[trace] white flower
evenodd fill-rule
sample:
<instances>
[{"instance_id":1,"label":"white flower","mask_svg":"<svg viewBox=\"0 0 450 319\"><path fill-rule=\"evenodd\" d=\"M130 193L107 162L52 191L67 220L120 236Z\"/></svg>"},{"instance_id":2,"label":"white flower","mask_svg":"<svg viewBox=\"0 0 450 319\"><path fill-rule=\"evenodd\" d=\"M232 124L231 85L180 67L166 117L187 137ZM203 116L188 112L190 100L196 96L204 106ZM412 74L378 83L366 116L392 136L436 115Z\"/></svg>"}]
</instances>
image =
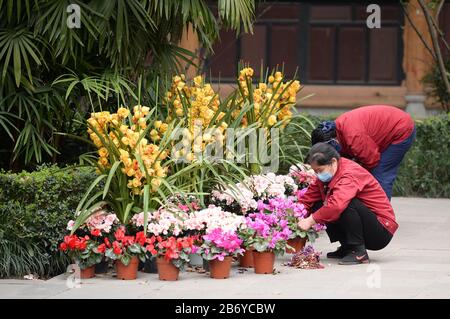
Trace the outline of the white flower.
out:
<instances>
[{"instance_id":1,"label":"white flower","mask_svg":"<svg viewBox=\"0 0 450 319\"><path fill-rule=\"evenodd\" d=\"M73 227L75 223L73 220L70 220L67 225L67 230L72 231Z\"/></svg>"}]
</instances>

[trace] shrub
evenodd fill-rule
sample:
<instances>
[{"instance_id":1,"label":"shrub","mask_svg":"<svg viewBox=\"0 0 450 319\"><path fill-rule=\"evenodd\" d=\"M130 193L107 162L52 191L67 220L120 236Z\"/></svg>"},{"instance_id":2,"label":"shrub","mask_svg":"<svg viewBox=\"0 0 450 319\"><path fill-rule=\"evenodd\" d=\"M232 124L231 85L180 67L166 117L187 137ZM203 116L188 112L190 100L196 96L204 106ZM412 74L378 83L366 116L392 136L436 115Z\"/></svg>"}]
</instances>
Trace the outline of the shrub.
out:
<instances>
[{"instance_id":1,"label":"shrub","mask_svg":"<svg viewBox=\"0 0 450 319\"><path fill-rule=\"evenodd\" d=\"M67 221L73 218L77 205L89 185L97 176L91 169L70 167L61 169L56 166L47 166L43 165L34 172L24 172L16 174L5 172L0 172L0 277L20 277L31 272L43 278L63 272L70 261L58 249L58 243L62 241Z\"/></svg>"},{"instance_id":2,"label":"shrub","mask_svg":"<svg viewBox=\"0 0 450 319\"><path fill-rule=\"evenodd\" d=\"M410 150L405 157L399 171L398 177L394 185L394 196L442 197L450 198L450 114L442 114L442 115L425 119L427 120L416 121L417 136Z\"/></svg>"}]
</instances>

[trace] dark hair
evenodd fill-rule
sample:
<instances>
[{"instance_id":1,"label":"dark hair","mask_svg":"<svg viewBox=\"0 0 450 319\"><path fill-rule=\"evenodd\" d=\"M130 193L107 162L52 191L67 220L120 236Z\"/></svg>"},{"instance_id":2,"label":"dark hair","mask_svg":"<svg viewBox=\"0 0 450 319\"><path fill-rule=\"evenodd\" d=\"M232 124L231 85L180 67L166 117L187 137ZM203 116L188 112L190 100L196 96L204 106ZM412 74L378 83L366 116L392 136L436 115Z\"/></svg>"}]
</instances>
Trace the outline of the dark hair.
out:
<instances>
[{"instance_id":1,"label":"dark hair","mask_svg":"<svg viewBox=\"0 0 450 319\"><path fill-rule=\"evenodd\" d=\"M326 165L331 164L333 158L340 159L340 155L339 154L334 147L326 143L316 143L316 144L312 146L306 158L306 163L310 164L314 163L321 166L322 165Z\"/></svg>"},{"instance_id":2,"label":"dark hair","mask_svg":"<svg viewBox=\"0 0 450 319\"><path fill-rule=\"evenodd\" d=\"M325 142L331 139L336 138L336 134L335 123L331 121L327 121L320 123L318 127L313 130L311 134L311 145L314 145L321 142ZM323 127L326 126L326 128Z\"/></svg>"}]
</instances>

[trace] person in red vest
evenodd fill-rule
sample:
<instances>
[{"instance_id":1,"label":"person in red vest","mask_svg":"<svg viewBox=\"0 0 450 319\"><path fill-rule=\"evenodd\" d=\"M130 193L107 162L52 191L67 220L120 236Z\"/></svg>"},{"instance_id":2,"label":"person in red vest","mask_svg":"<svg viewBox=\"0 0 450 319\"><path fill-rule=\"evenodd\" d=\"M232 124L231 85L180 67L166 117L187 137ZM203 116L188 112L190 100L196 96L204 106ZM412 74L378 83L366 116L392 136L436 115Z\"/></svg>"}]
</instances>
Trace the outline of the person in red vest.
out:
<instances>
[{"instance_id":1,"label":"person in red vest","mask_svg":"<svg viewBox=\"0 0 450 319\"><path fill-rule=\"evenodd\" d=\"M326 142L333 146L345 157L353 159L371 172L381 185L390 201L392 194L392 187L397 175L398 169L406 153L410 149L416 134L414 122L409 114L393 106L381 105L372 105L357 108L341 115L334 121L324 121L311 134L312 145L321 142Z\"/></svg>"},{"instance_id":2,"label":"person in red vest","mask_svg":"<svg viewBox=\"0 0 450 319\"><path fill-rule=\"evenodd\" d=\"M334 147L326 143L317 143L311 148L307 157L307 161L316 173L317 181L309 186L306 192L299 200L303 204L310 214L307 218L300 220L298 224L300 228L306 231L317 223L326 224L326 230L331 242L339 241L341 245L336 251L327 254L328 258L341 258L340 264L347 265L365 263L369 262L368 250L380 250L387 246L391 240L398 227L392 206L381 186L369 172L354 161L341 157Z\"/></svg>"}]
</instances>

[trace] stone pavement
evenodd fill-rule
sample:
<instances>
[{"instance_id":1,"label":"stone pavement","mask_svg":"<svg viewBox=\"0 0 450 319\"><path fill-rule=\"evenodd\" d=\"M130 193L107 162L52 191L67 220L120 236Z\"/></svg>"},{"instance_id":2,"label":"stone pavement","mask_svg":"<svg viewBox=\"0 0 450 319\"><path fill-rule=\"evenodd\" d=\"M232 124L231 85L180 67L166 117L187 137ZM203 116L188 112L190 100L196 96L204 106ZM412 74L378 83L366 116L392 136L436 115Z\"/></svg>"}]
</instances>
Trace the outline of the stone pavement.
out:
<instances>
[{"instance_id":1,"label":"stone pavement","mask_svg":"<svg viewBox=\"0 0 450 319\"><path fill-rule=\"evenodd\" d=\"M139 273L137 281L121 281L106 275L83 281L79 288L69 288L66 284L67 275L63 274L46 281L36 280L0 280L0 298L195 298L256 298L260 299L269 298L450 298L450 199L393 198L393 204L400 227L389 246L381 251L369 253L371 265L339 266L335 260L321 259L326 269L312 270L293 269L280 264L289 261L289 256L278 258L276 268L281 272L275 275L255 275L251 269L243 273L239 272L238 267L233 267L232 276L226 280L212 280L204 274L182 272L178 282L160 282L155 274ZM325 233L313 246L325 255L328 251L336 249L336 245L331 245Z\"/></svg>"}]
</instances>

